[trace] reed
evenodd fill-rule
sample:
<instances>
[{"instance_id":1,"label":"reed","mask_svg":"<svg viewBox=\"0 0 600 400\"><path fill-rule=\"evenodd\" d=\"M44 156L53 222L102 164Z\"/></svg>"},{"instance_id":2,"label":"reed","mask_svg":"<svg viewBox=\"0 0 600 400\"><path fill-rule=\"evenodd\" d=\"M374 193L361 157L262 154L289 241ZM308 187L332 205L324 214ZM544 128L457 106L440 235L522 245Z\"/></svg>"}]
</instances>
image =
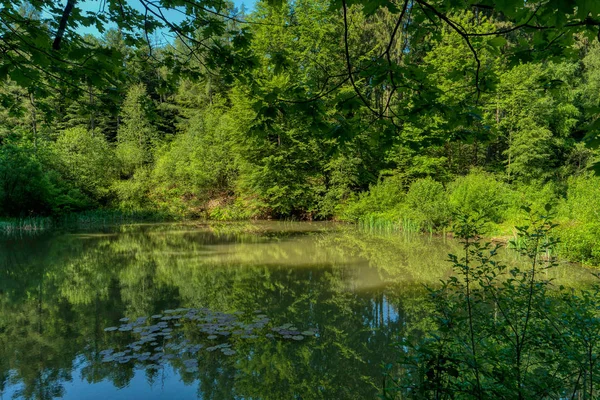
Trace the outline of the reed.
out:
<instances>
[{"instance_id":1,"label":"reed","mask_svg":"<svg viewBox=\"0 0 600 400\"><path fill-rule=\"evenodd\" d=\"M9 218L0 220L0 234L8 235L21 234L25 233L30 234L35 234L47 231L51 229L76 227L77 228L90 228L138 222L161 222L173 220L171 216L166 214L148 211L138 211L130 212L115 210L95 210L75 213L71 213L56 217L39 217Z\"/></svg>"},{"instance_id":2,"label":"reed","mask_svg":"<svg viewBox=\"0 0 600 400\"><path fill-rule=\"evenodd\" d=\"M138 222L161 222L173 220L173 217L167 214L150 211L132 211L110 210L94 210L68 214L57 218L57 225L62 226L93 227Z\"/></svg>"},{"instance_id":3,"label":"reed","mask_svg":"<svg viewBox=\"0 0 600 400\"><path fill-rule=\"evenodd\" d=\"M26 233L35 233L44 231L50 229L53 225L53 220L49 217L26 217L22 218L13 218L0 220L0 232L5 234Z\"/></svg>"},{"instance_id":4,"label":"reed","mask_svg":"<svg viewBox=\"0 0 600 400\"><path fill-rule=\"evenodd\" d=\"M370 232L377 233L388 233L401 232L410 235L422 232L422 228L420 223L404 216L400 218L394 216L378 215L369 214L369 215L359 219L357 224L360 229Z\"/></svg>"}]
</instances>

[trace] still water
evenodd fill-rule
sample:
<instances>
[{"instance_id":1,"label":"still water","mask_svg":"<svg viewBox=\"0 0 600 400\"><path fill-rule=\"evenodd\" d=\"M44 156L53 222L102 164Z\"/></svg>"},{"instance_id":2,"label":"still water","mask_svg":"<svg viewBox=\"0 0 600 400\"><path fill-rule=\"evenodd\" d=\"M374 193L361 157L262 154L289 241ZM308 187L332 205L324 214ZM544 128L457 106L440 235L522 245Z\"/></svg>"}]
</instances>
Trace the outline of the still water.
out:
<instances>
[{"instance_id":1,"label":"still water","mask_svg":"<svg viewBox=\"0 0 600 400\"><path fill-rule=\"evenodd\" d=\"M383 381L383 365L393 364L396 358L394 347L406 326L420 318L419 305L424 285L433 285L452 273L446 254L459 252L458 243L437 238L364 233L350 226L321 223L260 222L248 224L178 224L132 225L90 230L0 239L0 399L309 399L376 399ZM561 282L577 284L586 280L590 274L584 269L566 265L553 272Z\"/></svg>"}]
</instances>

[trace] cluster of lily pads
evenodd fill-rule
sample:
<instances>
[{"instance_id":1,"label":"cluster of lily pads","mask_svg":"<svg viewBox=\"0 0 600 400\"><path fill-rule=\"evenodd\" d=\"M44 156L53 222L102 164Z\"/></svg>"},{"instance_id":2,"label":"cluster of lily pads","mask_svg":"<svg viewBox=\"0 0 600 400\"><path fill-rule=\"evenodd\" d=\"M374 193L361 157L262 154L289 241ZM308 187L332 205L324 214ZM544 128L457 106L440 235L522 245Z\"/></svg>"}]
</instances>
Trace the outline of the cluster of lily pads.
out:
<instances>
[{"instance_id":1,"label":"cluster of lily pads","mask_svg":"<svg viewBox=\"0 0 600 400\"><path fill-rule=\"evenodd\" d=\"M139 339L129 344L120 351L109 349L100 352L103 361L112 363L145 362L147 368L152 368L175 359L182 359L186 372L196 372L198 368L197 354L203 349L208 352L219 351L226 356L237 354L232 345L240 340L256 339L262 336L272 339L300 341L308 337L319 336L315 330L300 331L290 323L268 329L271 320L259 310L249 317L242 312L229 313L215 312L205 308L180 308L172 310L166 310L161 314L133 319L121 318L122 325L105 328L105 332L128 332L139 335ZM202 343L194 343L185 337L196 332L205 339ZM185 332L181 327L185 326Z\"/></svg>"},{"instance_id":2,"label":"cluster of lily pads","mask_svg":"<svg viewBox=\"0 0 600 400\"><path fill-rule=\"evenodd\" d=\"M308 330L300 332L297 328L293 326L293 325L289 323L278 327L273 327L271 330L279 335L282 339L292 339L298 341L302 340L306 337L311 337L316 335L316 332L312 330ZM273 334L267 334L264 336L271 338L277 337Z\"/></svg>"}]
</instances>

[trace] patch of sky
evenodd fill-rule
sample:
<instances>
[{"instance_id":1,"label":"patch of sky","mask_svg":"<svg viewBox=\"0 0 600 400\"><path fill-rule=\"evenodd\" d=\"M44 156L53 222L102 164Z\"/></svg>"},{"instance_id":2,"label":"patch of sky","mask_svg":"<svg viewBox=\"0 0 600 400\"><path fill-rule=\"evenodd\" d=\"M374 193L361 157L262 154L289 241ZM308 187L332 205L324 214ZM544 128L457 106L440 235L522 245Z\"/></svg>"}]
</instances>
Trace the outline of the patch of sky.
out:
<instances>
[{"instance_id":1,"label":"patch of sky","mask_svg":"<svg viewBox=\"0 0 600 400\"><path fill-rule=\"evenodd\" d=\"M100 13L106 8L106 0L80 0L77 5L83 14L90 13ZM171 10L164 10L164 15L167 20L173 24L177 24L183 21L185 17L181 10L173 9ZM237 10L243 10L246 12L251 12L255 4L256 0L232 0ZM173 38L166 30L155 32L153 39L154 43L163 44ZM87 27L83 26L78 27L78 32L83 35L89 34L95 36L102 36L96 27L92 25ZM144 7L140 0L126 0L126 4L143 13ZM113 28L116 26L108 24L105 29ZM66 4L66 0L62 2Z\"/></svg>"}]
</instances>

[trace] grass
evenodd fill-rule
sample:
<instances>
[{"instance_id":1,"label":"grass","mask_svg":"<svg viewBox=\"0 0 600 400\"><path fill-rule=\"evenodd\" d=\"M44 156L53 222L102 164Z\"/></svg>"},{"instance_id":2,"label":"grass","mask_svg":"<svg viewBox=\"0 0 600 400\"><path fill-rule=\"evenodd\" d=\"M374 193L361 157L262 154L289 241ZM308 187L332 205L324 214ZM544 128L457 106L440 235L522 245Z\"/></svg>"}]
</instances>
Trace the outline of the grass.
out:
<instances>
[{"instance_id":1,"label":"grass","mask_svg":"<svg viewBox=\"0 0 600 400\"><path fill-rule=\"evenodd\" d=\"M422 231L419 223L409 218L403 217L398 219L396 218L389 218L389 216L373 214L368 214L358 220L357 224L360 229L371 232L383 232L388 233L397 232L401 232L409 234L414 234L419 233Z\"/></svg>"},{"instance_id":2,"label":"grass","mask_svg":"<svg viewBox=\"0 0 600 400\"><path fill-rule=\"evenodd\" d=\"M154 211L135 211L105 210L94 210L90 211L69 214L56 218L56 225L61 226L94 227L98 226L111 225L135 222L160 222L173 220L172 216L162 213L158 213Z\"/></svg>"},{"instance_id":3,"label":"grass","mask_svg":"<svg viewBox=\"0 0 600 400\"><path fill-rule=\"evenodd\" d=\"M27 217L23 218L13 218L0 220L0 232L5 234L24 233L34 233L44 231L50 229L53 225L53 220L49 217Z\"/></svg>"},{"instance_id":4,"label":"grass","mask_svg":"<svg viewBox=\"0 0 600 400\"><path fill-rule=\"evenodd\" d=\"M8 235L23 234L36 234L58 228L89 228L138 222L160 222L174 220L171 216L163 213L159 213L152 211L139 211L127 212L116 210L95 210L68 214L56 217L33 217L0 219L0 234Z\"/></svg>"}]
</instances>

